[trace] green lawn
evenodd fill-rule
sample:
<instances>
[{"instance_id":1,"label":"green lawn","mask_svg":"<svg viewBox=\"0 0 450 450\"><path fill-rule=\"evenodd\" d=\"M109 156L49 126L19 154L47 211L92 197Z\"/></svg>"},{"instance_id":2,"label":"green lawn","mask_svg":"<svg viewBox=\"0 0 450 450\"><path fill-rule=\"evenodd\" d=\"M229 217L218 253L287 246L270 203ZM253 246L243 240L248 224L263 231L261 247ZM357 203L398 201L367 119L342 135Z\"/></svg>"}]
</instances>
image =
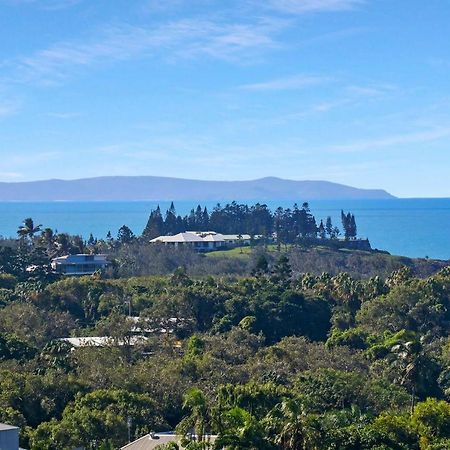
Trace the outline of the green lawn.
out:
<instances>
[{"instance_id":1,"label":"green lawn","mask_svg":"<svg viewBox=\"0 0 450 450\"><path fill-rule=\"evenodd\" d=\"M240 248L235 248L227 250L214 251L206 253L205 254L206 256L211 257L244 257L248 257L252 250L252 248L250 247L242 247Z\"/></svg>"},{"instance_id":2,"label":"green lawn","mask_svg":"<svg viewBox=\"0 0 450 450\"><path fill-rule=\"evenodd\" d=\"M227 250L214 251L205 253L208 257L248 257L253 251L254 247L244 246L246 247L240 247L234 248ZM277 252L277 244L271 244L266 246L266 252ZM282 246L281 251L285 251L285 246Z\"/></svg>"}]
</instances>

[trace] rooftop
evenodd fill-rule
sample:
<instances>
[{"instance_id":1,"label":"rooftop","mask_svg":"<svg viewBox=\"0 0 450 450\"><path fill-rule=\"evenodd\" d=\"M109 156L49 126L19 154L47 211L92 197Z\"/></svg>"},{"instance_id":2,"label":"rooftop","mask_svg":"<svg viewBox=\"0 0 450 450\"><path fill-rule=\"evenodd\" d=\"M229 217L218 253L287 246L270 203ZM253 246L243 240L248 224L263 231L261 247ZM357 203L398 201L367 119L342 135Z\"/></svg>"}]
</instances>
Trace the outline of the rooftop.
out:
<instances>
[{"instance_id":1,"label":"rooftop","mask_svg":"<svg viewBox=\"0 0 450 450\"><path fill-rule=\"evenodd\" d=\"M226 235L212 231L188 231L170 236L160 236L153 239L149 242L157 243L158 242L168 243L183 242L223 242L230 241L249 240L251 239L250 235L246 234L239 235L235 234L231 235Z\"/></svg>"},{"instance_id":2,"label":"rooftop","mask_svg":"<svg viewBox=\"0 0 450 450\"><path fill-rule=\"evenodd\" d=\"M154 434L148 434L133 442L122 447L121 450L152 450L157 448L162 445L172 442L179 444L182 438L181 434L180 436L173 433L158 433ZM206 440L213 442L217 436L206 436Z\"/></svg>"},{"instance_id":3,"label":"rooftop","mask_svg":"<svg viewBox=\"0 0 450 450\"><path fill-rule=\"evenodd\" d=\"M3 431L16 430L19 428L14 426L2 423L0 423L0 432Z\"/></svg>"}]
</instances>

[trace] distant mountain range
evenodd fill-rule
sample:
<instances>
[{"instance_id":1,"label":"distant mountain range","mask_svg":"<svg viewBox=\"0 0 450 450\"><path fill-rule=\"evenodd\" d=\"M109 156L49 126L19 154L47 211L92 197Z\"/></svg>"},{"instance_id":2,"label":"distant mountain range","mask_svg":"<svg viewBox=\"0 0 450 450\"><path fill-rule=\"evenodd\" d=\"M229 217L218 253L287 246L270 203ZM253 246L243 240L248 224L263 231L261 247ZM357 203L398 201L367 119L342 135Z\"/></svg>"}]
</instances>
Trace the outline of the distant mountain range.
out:
<instances>
[{"instance_id":1,"label":"distant mountain range","mask_svg":"<svg viewBox=\"0 0 450 450\"><path fill-rule=\"evenodd\" d=\"M115 177L102 177L71 180L61 180L55 179L42 181L24 182L6 182L0 183L0 201L139 201L168 200L181 201L185 200L200 201L237 201L252 200L256 201L285 200L306 201L321 199L385 199L394 198L390 193L380 189L361 189L325 181L298 181L269 177L247 181L206 181L150 176L119 176Z\"/></svg>"}]
</instances>

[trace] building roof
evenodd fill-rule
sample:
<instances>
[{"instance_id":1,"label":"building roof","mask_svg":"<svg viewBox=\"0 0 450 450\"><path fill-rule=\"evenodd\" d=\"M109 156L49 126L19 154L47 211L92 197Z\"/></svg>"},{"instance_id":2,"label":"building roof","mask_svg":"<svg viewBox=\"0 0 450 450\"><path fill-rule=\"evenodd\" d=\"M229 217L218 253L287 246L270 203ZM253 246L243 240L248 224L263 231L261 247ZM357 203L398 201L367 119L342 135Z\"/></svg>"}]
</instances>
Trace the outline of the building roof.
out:
<instances>
[{"instance_id":1,"label":"building roof","mask_svg":"<svg viewBox=\"0 0 450 450\"><path fill-rule=\"evenodd\" d=\"M123 342L115 342L113 338L105 336L97 337L91 336L93 337L79 337L61 338L57 340L66 342L77 348L80 347L102 347L110 345L116 345L121 346L126 344ZM146 342L146 338L142 336L132 336L129 341L129 345L133 346L142 342Z\"/></svg>"},{"instance_id":2,"label":"building roof","mask_svg":"<svg viewBox=\"0 0 450 450\"><path fill-rule=\"evenodd\" d=\"M243 234L239 235L235 234L230 234L232 235L222 235L225 241L237 241L241 239L242 240L250 240L251 238L252 237L248 234ZM239 237L240 235L240 239Z\"/></svg>"},{"instance_id":3,"label":"building roof","mask_svg":"<svg viewBox=\"0 0 450 450\"><path fill-rule=\"evenodd\" d=\"M180 242L203 242L203 238L195 233L189 232L185 232L183 233L178 233L177 235L169 236L160 236L156 238L151 240L152 243L159 242L165 243L166 242L170 243L171 242L175 243Z\"/></svg>"},{"instance_id":4,"label":"building roof","mask_svg":"<svg viewBox=\"0 0 450 450\"><path fill-rule=\"evenodd\" d=\"M160 446L172 442L179 444L183 436L170 433L157 433L155 434L148 434L133 442L122 447L121 450L151 450L155 449ZM217 436L209 436L205 438L213 443Z\"/></svg>"},{"instance_id":5,"label":"building roof","mask_svg":"<svg viewBox=\"0 0 450 450\"><path fill-rule=\"evenodd\" d=\"M17 427L10 425L2 423L0 423L0 432L4 431L17 430L18 430L18 427Z\"/></svg>"},{"instance_id":6,"label":"building roof","mask_svg":"<svg viewBox=\"0 0 450 450\"><path fill-rule=\"evenodd\" d=\"M102 264L106 263L107 255L101 254L78 254L74 255L66 255L52 259L52 263L76 263L85 262Z\"/></svg>"},{"instance_id":7,"label":"building roof","mask_svg":"<svg viewBox=\"0 0 450 450\"><path fill-rule=\"evenodd\" d=\"M160 236L151 240L150 242L155 243L169 243L200 242L223 242L230 241L249 240L251 239L250 235L246 234L241 235L240 239L238 234L225 235L212 231L206 231L202 232L198 231L188 231L170 236Z\"/></svg>"}]
</instances>

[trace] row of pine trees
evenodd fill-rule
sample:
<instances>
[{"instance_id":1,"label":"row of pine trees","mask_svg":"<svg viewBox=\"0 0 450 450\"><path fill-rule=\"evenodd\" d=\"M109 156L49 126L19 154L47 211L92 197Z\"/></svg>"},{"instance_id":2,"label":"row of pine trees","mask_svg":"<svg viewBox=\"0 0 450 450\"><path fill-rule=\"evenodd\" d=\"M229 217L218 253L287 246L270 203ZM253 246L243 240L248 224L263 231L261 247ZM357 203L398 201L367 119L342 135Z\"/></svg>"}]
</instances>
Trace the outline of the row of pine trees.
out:
<instances>
[{"instance_id":1,"label":"row of pine trees","mask_svg":"<svg viewBox=\"0 0 450 450\"><path fill-rule=\"evenodd\" d=\"M279 207L272 213L267 205L258 203L250 206L233 202L222 207L219 203L210 214L206 207L199 206L191 210L190 214L183 216L177 215L173 201L169 209L163 214L159 206L151 212L142 236L149 239L164 235L172 235L187 231L213 231L225 234L243 234L267 236L271 236L275 233L279 240L288 243L292 243L299 238L322 238L337 239L341 234L340 228L333 225L331 217L327 217L326 221L321 220L319 225L306 202L300 207L295 203L292 208L283 208ZM353 214L342 211L341 214L343 230L343 234L346 239L354 239L357 235L357 228L355 218Z\"/></svg>"}]
</instances>

